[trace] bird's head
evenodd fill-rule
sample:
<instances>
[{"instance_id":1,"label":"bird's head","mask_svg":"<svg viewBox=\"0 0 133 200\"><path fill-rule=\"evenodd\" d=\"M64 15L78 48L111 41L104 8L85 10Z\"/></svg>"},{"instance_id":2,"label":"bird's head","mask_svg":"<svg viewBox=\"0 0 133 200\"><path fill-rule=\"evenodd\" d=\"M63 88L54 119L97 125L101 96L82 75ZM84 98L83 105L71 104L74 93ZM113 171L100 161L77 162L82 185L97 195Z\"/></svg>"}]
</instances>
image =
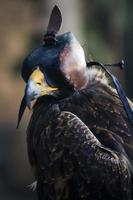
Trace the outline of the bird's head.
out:
<instances>
[{"instance_id":1,"label":"bird's head","mask_svg":"<svg viewBox=\"0 0 133 200\"><path fill-rule=\"evenodd\" d=\"M41 96L46 95L50 95L60 90L65 88L73 90L76 88L74 79L72 75L74 71L80 72L86 68L86 63L83 49L80 44L76 39L73 33L69 32L56 36L56 34L59 30L62 22L62 17L59 9L56 5L52 11L46 33L44 36L44 42L42 46L32 51L25 59L23 63L22 70L22 77L26 83L24 95L20 107L18 119L18 126L21 119L26 106L31 107L31 102ZM77 80L79 78L76 74Z\"/></svg>"},{"instance_id":2,"label":"bird's head","mask_svg":"<svg viewBox=\"0 0 133 200\"><path fill-rule=\"evenodd\" d=\"M30 109L31 107L31 101L35 99L36 99L41 96L50 94L57 90L58 90L58 88L50 86L47 84L46 79L43 72L40 70L39 65L32 73L29 78L26 85L24 99L25 97L26 104Z\"/></svg>"}]
</instances>

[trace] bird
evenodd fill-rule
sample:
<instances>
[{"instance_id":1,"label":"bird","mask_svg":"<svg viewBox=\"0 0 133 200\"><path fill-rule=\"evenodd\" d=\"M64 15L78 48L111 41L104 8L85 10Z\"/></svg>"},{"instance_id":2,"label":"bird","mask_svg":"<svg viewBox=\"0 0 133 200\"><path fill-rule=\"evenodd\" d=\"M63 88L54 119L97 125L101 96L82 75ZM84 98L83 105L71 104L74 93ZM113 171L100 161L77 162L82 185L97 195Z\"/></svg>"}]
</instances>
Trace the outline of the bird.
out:
<instances>
[{"instance_id":1,"label":"bird","mask_svg":"<svg viewBox=\"0 0 133 200\"><path fill-rule=\"evenodd\" d=\"M67 32L60 35L57 35L62 23L62 15L58 6L54 6L50 18L47 30L41 47L35 49L24 60L21 73L22 77L26 83L24 94L21 103L19 111L17 128L18 127L23 114L26 107L32 108L32 115L27 130L27 148L29 160L35 178L35 182L32 186L36 188L38 200L106 200L133 200L133 133L132 114L133 104L125 95L117 79L107 71L106 66L97 62L86 62L84 51L81 45L72 32ZM108 76L112 78L115 87L111 86ZM91 65L101 65L102 69L98 67Z\"/></svg>"}]
</instances>

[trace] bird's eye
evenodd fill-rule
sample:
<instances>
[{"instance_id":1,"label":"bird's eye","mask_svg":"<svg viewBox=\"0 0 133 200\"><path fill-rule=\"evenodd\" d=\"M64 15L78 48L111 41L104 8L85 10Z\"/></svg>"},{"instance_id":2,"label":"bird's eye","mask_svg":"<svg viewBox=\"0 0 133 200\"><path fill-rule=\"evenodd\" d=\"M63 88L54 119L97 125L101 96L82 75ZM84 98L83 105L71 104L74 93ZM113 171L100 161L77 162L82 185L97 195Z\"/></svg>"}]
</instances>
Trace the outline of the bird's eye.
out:
<instances>
[{"instance_id":1,"label":"bird's eye","mask_svg":"<svg viewBox=\"0 0 133 200\"><path fill-rule=\"evenodd\" d=\"M41 84L41 82L37 82L36 84L40 86Z\"/></svg>"}]
</instances>

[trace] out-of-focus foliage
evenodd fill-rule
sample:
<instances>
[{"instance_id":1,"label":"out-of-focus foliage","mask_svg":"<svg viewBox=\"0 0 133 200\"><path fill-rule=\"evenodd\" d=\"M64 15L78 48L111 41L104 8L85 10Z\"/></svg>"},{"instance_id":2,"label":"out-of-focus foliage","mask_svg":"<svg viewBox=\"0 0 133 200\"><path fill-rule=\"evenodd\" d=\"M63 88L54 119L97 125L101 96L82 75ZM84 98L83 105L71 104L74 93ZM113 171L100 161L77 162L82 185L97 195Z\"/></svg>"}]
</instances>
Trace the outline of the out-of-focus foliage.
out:
<instances>
[{"instance_id":1,"label":"out-of-focus foliage","mask_svg":"<svg viewBox=\"0 0 133 200\"><path fill-rule=\"evenodd\" d=\"M103 0L83 0L64 0L60 1L56 0L22 0L2 0L0 8L0 89L0 168L0 200L20 200L33 199L35 195L27 189L27 185L31 183L33 180L27 157L26 146L26 135L25 131L30 115L28 111L24 116L20 129L16 130L17 113L25 85L20 76L22 62L24 58L32 49L41 45L44 30L46 29L49 15L52 8L56 3L61 9L63 17L63 24L60 32L73 31L82 44L85 50L87 59L91 58L103 62L115 62L124 58L126 62L126 66L125 73L118 70L112 70L120 79L128 94L132 97L133 93L131 85L133 84L133 61L132 57L133 47L132 41L133 33L133 14L132 10L133 6L133 2L128 0L109 1ZM127 80L124 82L124 77Z\"/></svg>"},{"instance_id":2,"label":"out-of-focus foliage","mask_svg":"<svg viewBox=\"0 0 133 200\"><path fill-rule=\"evenodd\" d=\"M133 14L132 9L133 3L132 1L120 0L116 1L114 0L110 1L100 0L102 1L95 0L89 3L88 4L88 0L84 5L85 15L84 32L87 39L88 48L86 49L92 54L92 58L100 60L103 62L110 62L117 61L121 59L125 59L125 72L120 72L117 70L115 71L116 73L123 83L123 79L126 71L126 84L125 88L131 98L133 95L133 93L131 85L133 84L133 68L132 70L133 62L132 56L133 42Z\"/></svg>"}]
</instances>

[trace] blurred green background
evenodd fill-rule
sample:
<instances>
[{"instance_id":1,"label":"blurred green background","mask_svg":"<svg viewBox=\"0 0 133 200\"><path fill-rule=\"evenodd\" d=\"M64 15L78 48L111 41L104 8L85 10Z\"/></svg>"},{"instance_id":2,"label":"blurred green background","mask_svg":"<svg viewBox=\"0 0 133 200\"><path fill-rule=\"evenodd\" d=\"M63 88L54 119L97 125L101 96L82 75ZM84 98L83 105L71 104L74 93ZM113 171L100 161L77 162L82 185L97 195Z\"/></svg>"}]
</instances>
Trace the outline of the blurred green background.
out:
<instances>
[{"instance_id":1,"label":"blurred green background","mask_svg":"<svg viewBox=\"0 0 133 200\"><path fill-rule=\"evenodd\" d=\"M133 92L132 88L133 82L133 60L132 56L133 48L133 1L125 0L114 0L110 1L104 0L51 0L1 0L0 13L0 200L32 200L36 199L36 195L30 191L27 187L34 179L28 162L26 146L26 128L31 114L28 110L25 114L19 129L16 131L16 124L19 105L22 97L25 85L20 75L21 66L24 58L32 49L41 45L44 32L46 29L51 10L56 3L59 6L62 12L63 18L63 24L60 33L72 31L81 43L85 50L86 55L86 59L93 59L105 63L112 63L124 59L126 64L124 72L117 69L112 71L120 80L127 93L128 97L133 98Z\"/></svg>"}]
</instances>

